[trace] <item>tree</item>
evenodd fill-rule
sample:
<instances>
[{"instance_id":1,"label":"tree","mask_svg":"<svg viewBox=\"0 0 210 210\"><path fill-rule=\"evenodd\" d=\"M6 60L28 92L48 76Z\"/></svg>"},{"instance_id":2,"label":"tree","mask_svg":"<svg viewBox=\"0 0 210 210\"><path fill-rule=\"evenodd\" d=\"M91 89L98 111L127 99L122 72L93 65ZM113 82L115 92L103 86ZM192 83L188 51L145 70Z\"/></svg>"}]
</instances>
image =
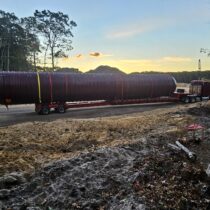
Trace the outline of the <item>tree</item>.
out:
<instances>
[{"instance_id":1,"label":"tree","mask_svg":"<svg viewBox=\"0 0 210 210\"><path fill-rule=\"evenodd\" d=\"M1 43L0 47L1 55L1 70L8 70L9 72L10 66L10 57L11 57L10 53L10 49L12 45L16 40L13 40L14 36L14 34L20 33L20 29L18 19L13 13L7 13L1 10L0 11L0 39Z\"/></svg>"},{"instance_id":2,"label":"tree","mask_svg":"<svg viewBox=\"0 0 210 210\"><path fill-rule=\"evenodd\" d=\"M73 36L72 31L73 27L76 27L77 25L74 21L70 21L68 15L64 14L61 12L52 12L48 10L38 11L37 9L34 13L34 17L36 21L36 23L37 31L44 37L45 41L45 57L49 47L50 51L50 52L52 67L53 71L55 68L55 58L66 57L67 57L68 50L69 51L73 49L71 43L72 45L72 41L71 39Z\"/></svg>"},{"instance_id":3,"label":"tree","mask_svg":"<svg viewBox=\"0 0 210 210\"><path fill-rule=\"evenodd\" d=\"M32 58L33 62L34 71L37 71L36 66L37 68L38 53L41 52L40 49L40 42L36 34L37 30L36 21L35 17L27 17L25 18L21 18L21 24L23 25L26 32L26 40L28 49Z\"/></svg>"},{"instance_id":4,"label":"tree","mask_svg":"<svg viewBox=\"0 0 210 210\"><path fill-rule=\"evenodd\" d=\"M21 23L20 18L16 17L14 13L8 13L0 10L0 65L0 70L28 70L31 68L31 64L29 60L29 56L31 52L32 48L33 47L29 47L34 43L34 37L25 29Z\"/></svg>"}]
</instances>

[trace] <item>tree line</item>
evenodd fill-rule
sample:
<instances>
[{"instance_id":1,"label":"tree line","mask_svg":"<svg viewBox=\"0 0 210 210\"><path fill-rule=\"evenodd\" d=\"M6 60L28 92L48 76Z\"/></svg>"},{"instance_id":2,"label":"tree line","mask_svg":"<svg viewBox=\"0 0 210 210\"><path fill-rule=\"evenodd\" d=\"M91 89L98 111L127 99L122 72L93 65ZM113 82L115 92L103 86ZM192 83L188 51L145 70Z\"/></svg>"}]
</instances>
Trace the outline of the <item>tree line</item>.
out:
<instances>
[{"instance_id":1,"label":"tree line","mask_svg":"<svg viewBox=\"0 0 210 210\"><path fill-rule=\"evenodd\" d=\"M11 13L0 10L0 71L32 71L43 70L48 71L58 69L62 72L62 69L56 66L56 59L64 57L68 57L68 52L73 49L72 44L73 33L72 32L77 25L75 21L70 20L69 16L61 12L54 12L47 10L37 11L36 9L32 16L28 17L19 18L13 13ZM204 71L200 72L196 71L188 72L184 71L182 72L168 72L179 82L184 82L188 83L193 80L202 79L210 80L210 71ZM74 72L79 73L79 70L71 69L71 71L64 69L63 72ZM99 71L105 72L103 71L109 67L105 66ZM147 74L158 72L142 72ZM47 65L49 61L51 65ZM93 69L92 73L96 72Z\"/></svg>"},{"instance_id":2,"label":"tree line","mask_svg":"<svg viewBox=\"0 0 210 210\"><path fill-rule=\"evenodd\" d=\"M193 80L198 80L202 79L203 80L210 81L210 71L194 71L186 72L188 71L185 71L181 72L174 72L170 73L176 80L177 82L184 83L189 83Z\"/></svg>"},{"instance_id":3,"label":"tree line","mask_svg":"<svg viewBox=\"0 0 210 210\"><path fill-rule=\"evenodd\" d=\"M46 70L54 70L56 67L56 58L68 57L68 52L73 49L72 44L72 39L73 35L72 31L77 25L75 21L69 19L69 16L61 12L53 12L48 10L44 10L40 11L36 10L32 16L28 17L18 18L14 13L10 13L0 10L0 71L7 71L11 70L18 71L27 71L32 70L36 71L39 69ZM51 66L50 69L47 63L50 59Z\"/></svg>"},{"instance_id":4,"label":"tree line","mask_svg":"<svg viewBox=\"0 0 210 210\"><path fill-rule=\"evenodd\" d=\"M164 72L168 74L169 74L174 77L177 82L182 83L189 83L193 80L201 80L210 81L210 71L208 70L204 71L190 71L174 72ZM151 71L149 72L142 72L142 73L146 74L163 73L161 72L157 72Z\"/></svg>"}]
</instances>

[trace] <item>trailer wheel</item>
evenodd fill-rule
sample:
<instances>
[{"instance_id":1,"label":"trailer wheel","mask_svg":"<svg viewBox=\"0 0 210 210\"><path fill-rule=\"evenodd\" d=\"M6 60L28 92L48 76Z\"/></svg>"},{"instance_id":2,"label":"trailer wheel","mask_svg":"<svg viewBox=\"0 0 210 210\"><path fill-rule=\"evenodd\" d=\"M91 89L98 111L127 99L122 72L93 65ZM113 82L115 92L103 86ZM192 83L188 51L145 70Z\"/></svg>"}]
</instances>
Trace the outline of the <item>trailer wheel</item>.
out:
<instances>
[{"instance_id":1,"label":"trailer wheel","mask_svg":"<svg viewBox=\"0 0 210 210\"><path fill-rule=\"evenodd\" d=\"M196 100L193 96L190 101L190 102L195 103L196 101Z\"/></svg>"},{"instance_id":2,"label":"trailer wheel","mask_svg":"<svg viewBox=\"0 0 210 210\"><path fill-rule=\"evenodd\" d=\"M41 114L46 115L47 115L51 112L50 111L49 107L45 106L43 108L42 106Z\"/></svg>"},{"instance_id":3,"label":"trailer wheel","mask_svg":"<svg viewBox=\"0 0 210 210\"><path fill-rule=\"evenodd\" d=\"M42 114L42 110L40 108L36 107L35 110L36 113L38 114Z\"/></svg>"},{"instance_id":4,"label":"trailer wheel","mask_svg":"<svg viewBox=\"0 0 210 210\"><path fill-rule=\"evenodd\" d=\"M59 113L65 113L66 110L65 109L64 105L59 105L57 109L55 110Z\"/></svg>"},{"instance_id":5,"label":"trailer wheel","mask_svg":"<svg viewBox=\"0 0 210 210\"><path fill-rule=\"evenodd\" d=\"M200 102L201 100L201 98L200 97L196 97L195 100L196 102Z\"/></svg>"},{"instance_id":6,"label":"trailer wheel","mask_svg":"<svg viewBox=\"0 0 210 210\"><path fill-rule=\"evenodd\" d=\"M183 101L185 102L183 103L189 103L190 101L189 97L185 97Z\"/></svg>"}]
</instances>

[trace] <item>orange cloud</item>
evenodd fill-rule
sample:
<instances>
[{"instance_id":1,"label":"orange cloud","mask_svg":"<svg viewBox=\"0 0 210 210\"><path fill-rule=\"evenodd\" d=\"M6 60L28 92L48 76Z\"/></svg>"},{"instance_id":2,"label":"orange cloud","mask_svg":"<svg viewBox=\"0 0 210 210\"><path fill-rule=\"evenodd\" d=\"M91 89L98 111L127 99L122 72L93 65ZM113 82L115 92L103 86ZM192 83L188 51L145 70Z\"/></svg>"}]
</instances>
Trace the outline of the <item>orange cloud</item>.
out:
<instances>
[{"instance_id":1,"label":"orange cloud","mask_svg":"<svg viewBox=\"0 0 210 210\"><path fill-rule=\"evenodd\" d=\"M179 57L176 56L172 57L165 57L162 59L163 61L174 62L191 62L192 60L192 58L188 57Z\"/></svg>"},{"instance_id":2,"label":"orange cloud","mask_svg":"<svg viewBox=\"0 0 210 210\"><path fill-rule=\"evenodd\" d=\"M81 58L82 56L82 54L78 54L77 56L76 54L76 58Z\"/></svg>"},{"instance_id":3,"label":"orange cloud","mask_svg":"<svg viewBox=\"0 0 210 210\"><path fill-rule=\"evenodd\" d=\"M100 52L92 52L88 55L95 57L98 57L102 55Z\"/></svg>"}]
</instances>

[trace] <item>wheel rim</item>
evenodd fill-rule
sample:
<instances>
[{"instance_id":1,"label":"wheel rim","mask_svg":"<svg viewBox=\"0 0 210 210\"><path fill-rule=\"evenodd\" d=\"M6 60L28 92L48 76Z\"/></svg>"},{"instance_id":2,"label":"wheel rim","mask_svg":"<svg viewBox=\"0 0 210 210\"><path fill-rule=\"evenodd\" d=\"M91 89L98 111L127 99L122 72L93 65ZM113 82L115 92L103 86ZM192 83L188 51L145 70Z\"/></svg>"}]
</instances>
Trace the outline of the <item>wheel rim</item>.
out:
<instances>
[{"instance_id":1,"label":"wheel rim","mask_svg":"<svg viewBox=\"0 0 210 210\"><path fill-rule=\"evenodd\" d=\"M187 96L185 99L185 103L189 103L189 98Z\"/></svg>"},{"instance_id":2,"label":"wheel rim","mask_svg":"<svg viewBox=\"0 0 210 210\"><path fill-rule=\"evenodd\" d=\"M49 109L46 107L45 106L42 110L43 115L48 115L49 113Z\"/></svg>"},{"instance_id":3,"label":"wheel rim","mask_svg":"<svg viewBox=\"0 0 210 210\"><path fill-rule=\"evenodd\" d=\"M60 113L64 113L65 111L64 107L63 106L59 106L58 111Z\"/></svg>"}]
</instances>

